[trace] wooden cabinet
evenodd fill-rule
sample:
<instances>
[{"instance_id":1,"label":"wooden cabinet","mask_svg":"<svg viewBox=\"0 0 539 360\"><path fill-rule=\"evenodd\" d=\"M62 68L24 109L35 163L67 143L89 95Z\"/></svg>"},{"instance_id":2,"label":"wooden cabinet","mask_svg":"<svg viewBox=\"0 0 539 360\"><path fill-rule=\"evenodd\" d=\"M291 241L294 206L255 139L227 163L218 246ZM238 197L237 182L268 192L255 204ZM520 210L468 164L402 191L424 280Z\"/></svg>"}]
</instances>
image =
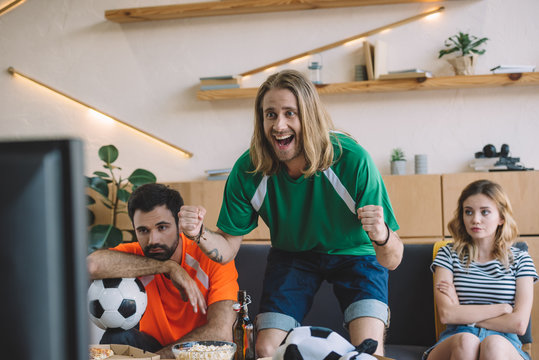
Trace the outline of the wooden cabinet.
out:
<instances>
[{"instance_id":1,"label":"wooden cabinet","mask_svg":"<svg viewBox=\"0 0 539 360\"><path fill-rule=\"evenodd\" d=\"M393 175L383 176L383 177L392 205L394 212L400 227L398 233L401 238L417 238L414 242L422 242L426 241L430 242L434 239L438 239L443 236L442 225L442 210L441 175L413 175L405 176Z\"/></svg>"}]
</instances>

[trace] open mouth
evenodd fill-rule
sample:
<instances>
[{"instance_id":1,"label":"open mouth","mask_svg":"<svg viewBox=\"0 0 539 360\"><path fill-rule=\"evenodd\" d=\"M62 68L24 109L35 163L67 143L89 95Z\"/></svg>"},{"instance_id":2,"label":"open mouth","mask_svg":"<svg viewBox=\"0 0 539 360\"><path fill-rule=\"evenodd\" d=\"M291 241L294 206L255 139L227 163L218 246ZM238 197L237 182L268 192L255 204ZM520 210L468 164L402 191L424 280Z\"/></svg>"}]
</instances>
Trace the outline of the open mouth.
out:
<instances>
[{"instance_id":1,"label":"open mouth","mask_svg":"<svg viewBox=\"0 0 539 360\"><path fill-rule=\"evenodd\" d=\"M274 135L274 137L279 148L283 148L289 145L292 141L294 139L294 135L293 134L290 134L286 135Z\"/></svg>"}]
</instances>

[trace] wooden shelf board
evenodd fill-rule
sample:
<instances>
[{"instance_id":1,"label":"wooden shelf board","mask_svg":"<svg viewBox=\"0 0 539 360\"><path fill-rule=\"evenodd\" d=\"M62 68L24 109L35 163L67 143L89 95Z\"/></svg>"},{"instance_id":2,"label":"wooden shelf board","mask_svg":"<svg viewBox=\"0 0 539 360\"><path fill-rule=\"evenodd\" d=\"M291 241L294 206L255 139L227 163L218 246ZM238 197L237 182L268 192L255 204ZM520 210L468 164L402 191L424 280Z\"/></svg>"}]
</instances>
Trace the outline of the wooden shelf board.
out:
<instances>
[{"instance_id":1,"label":"wooden shelf board","mask_svg":"<svg viewBox=\"0 0 539 360\"><path fill-rule=\"evenodd\" d=\"M439 77L416 79L406 79L392 80L351 82L317 85L317 89L320 94L374 93L383 92L391 92L421 90L433 90L463 88L473 88L507 86L516 86L539 85L539 72L531 72L529 73L476 75ZM257 92L258 88L238 88L234 89L206 90L197 92L197 99L205 101L254 98Z\"/></svg>"},{"instance_id":2,"label":"wooden shelf board","mask_svg":"<svg viewBox=\"0 0 539 360\"><path fill-rule=\"evenodd\" d=\"M228 15L273 12L300 10L306 10L377 5L383 5L407 3L419 3L440 2L440 0L307 0L290 0L286 1L278 0L229 0L225 1L213 1L193 3L132 8L114 9L105 11L105 18L110 21L121 23L160 20Z\"/></svg>"}]
</instances>

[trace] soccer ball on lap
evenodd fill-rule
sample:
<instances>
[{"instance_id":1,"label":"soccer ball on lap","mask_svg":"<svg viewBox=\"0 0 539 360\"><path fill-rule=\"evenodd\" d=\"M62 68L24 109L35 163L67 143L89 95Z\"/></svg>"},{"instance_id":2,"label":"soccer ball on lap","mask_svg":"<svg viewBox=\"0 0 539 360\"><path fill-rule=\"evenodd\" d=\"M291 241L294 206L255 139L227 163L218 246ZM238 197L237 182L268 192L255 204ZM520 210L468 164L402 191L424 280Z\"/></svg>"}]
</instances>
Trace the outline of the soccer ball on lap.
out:
<instances>
[{"instance_id":1,"label":"soccer ball on lap","mask_svg":"<svg viewBox=\"0 0 539 360\"><path fill-rule=\"evenodd\" d=\"M146 309L147 301L147 297L144 286L140 280L136 278L112 278L108 279L94 280L91 284L88 290L88 302L89 316L93 323L102 329L119 329L128 330L137 325Z\"/></svg>"}]
</instances>

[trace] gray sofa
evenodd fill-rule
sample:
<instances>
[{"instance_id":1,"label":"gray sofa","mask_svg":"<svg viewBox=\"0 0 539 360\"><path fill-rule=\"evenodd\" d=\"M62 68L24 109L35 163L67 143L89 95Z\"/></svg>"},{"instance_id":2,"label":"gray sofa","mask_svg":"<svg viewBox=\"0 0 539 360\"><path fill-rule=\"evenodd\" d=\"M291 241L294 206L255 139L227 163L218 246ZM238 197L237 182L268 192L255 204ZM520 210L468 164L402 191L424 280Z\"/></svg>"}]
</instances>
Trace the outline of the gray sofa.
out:
<instances>
[{"instance_id":1,"label":"gray sofa","mask_svg":"<svg viewBox=\"0 0 539 360\"><path fill-rule=\"evenodd\" d=\"M399 360L418 360L426 349L435 343L435 331L433 285L433 278L429 268L432 261L433 244L405 244L403 260L397 269L389 272L389 305L391 314L390 325L387 332L385 350L385 356ZM249 308L250 314L253 319L258 312L259 302L262 290L262 283L266 262L266 258L271 245L265 244L243 243L236 258L236 265L239 275L238 281L241 289L245 289L251 295L252 303ZM325 281L316 295L312 308L302 325L313 325L327 327L339 333L349 340L348 332L342 327L343 317L330 285ZM523 337L523 342L531 342L531 326L529 326L527 335Z\"/></svg>"}]
</instances>

